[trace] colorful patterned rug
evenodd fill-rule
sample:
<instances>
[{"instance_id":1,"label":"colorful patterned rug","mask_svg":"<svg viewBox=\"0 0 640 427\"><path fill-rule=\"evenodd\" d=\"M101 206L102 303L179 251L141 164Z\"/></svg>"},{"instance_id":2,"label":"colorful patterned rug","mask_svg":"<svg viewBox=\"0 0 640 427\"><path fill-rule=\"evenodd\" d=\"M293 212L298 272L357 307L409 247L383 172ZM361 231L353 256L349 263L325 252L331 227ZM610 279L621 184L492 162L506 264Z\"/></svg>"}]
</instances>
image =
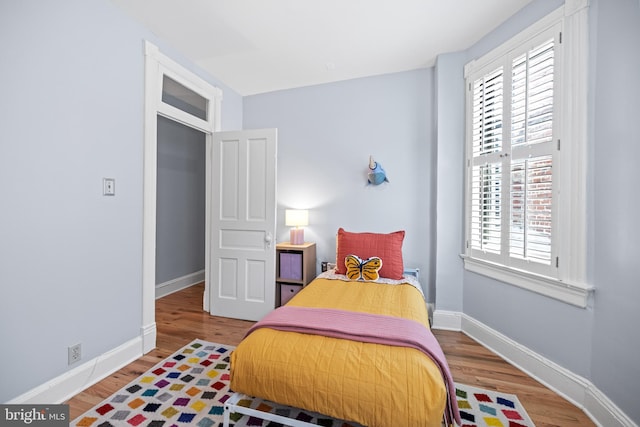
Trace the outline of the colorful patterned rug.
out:
<instances>
[{"instance_id":1,"label":"colorful patterned rug","mask_svg":"<svg viewBox=\"0 0 640 427\"><path fill-rule=\"evenodd\" d=\"M140 427L218 427L223 425L224 402L233 394L229 389L229 355L235 347L198 340L194 341L159 363L144 374L84 414L72 421L71 426L86 427L115 427L119 426ZM456 383L456 391L463 421L463 427L481 426L502 427L533 427L533 424L515 396L496 393ZM244 399L242 405L327 427L358 427L356 423L348 423L310 412L279 405L259 399ZM255 426L260 427L276 427L280 424L241 414L231 414L233 427Z\"/></svg>"},{"instance_id":2,"label":"colorful patterned rug","mask_svg":"<svg viewBox=\"0 0 640 427\"><path fill-rule=\"evenodd\" d=\"M223 425L223 404L233 394L229 389L229 355L235 347L198 340L194 341L159 363L144 374L84 414L72 421L71 426L86 427L90 426L97 427L123 426L132 427L183 427L187 426L204 427L217 427ZM315 413L278 405L258 399L245 399L239 404L328 427L356 427L356 424L335 420ZM255 426L276 427L280 424L240 414L232 414L231 418L233 427Z\"/></svg>"},{"instance_id":3,"label":"colorful patterned rug","mask_svg":"<svg viewBox=\"0 0 640 427\"><path fill-rule=\"evenodd\" d=\"M535 427L528 415L516 396L512 394L502 393L474 387L462 384L456 383L456 394L460 413L462 420L462 427Z\"/></svg>"}]
</instances>

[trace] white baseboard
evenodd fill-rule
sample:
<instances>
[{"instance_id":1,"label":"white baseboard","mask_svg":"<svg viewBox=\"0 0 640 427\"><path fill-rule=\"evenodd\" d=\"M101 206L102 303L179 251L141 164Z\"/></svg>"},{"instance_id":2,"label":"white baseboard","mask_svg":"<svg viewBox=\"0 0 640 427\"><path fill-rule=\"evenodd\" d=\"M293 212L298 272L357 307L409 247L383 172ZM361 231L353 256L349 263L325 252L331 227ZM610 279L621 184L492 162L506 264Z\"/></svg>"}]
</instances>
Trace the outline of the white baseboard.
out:
<instances>
[{"instance_id":1,"label":"white baseboard","mask_svg":"<svg viewBox=\"0 0 640 427\"><path fill-rule=\"evenodd\" d=\"M160 298L173 293L189 287L199 283L205 280L205 269L197 272L193 273L156 285L156 299Z\"/></svg>"},{"instance_id":2,"label":"white baseboard","mask_svg":"<svg viewBox=\"0 0 640 427\"><path fill-rule=\"evenodd\" d=\"M462 330L461 317L461 313L457 312L448 311L442 310L435 310L433 316L433 328L436 329L445 330L460 331Z\"/></svg>"},{"instance_id":3,"label":"white baseboard","mask_svg":"<svg viewBox=\"0 0 640 427\"><path fill-rule=\"evenodd\" d=\"M142 356L142 337L137 337L91 360L86 362L39 386L7 402L9 404L55 404L62 403L85 389L110 375L114 372Z\"/></svg>"},{"instance_id":4,"label":"white baseboard","mask_svg":"<svg viewBox=\"0 0 640 427\"><path fill-rule=\"evenodd\" d=\"M546 386L567 399L580 408L599 426L614 427L636 427L638 426L590 381L568 370L478 321L464 313L436 310L434 314L434 329L454 330L463 332Z\"/></svg>"},{"instance_id":5,"label":"white baseboard","mask_svg":"<svg viewBox=\"0 0 640 427\"><path fill-rule=\"evenodd\" d=\"M632 420L603 393L592 384L590 383L585 395L585 399L584 410L596 423L603 427L615 426L634 427L639 426Z\"/></svg>"},{"instance_id":6,"label":"white baseboard","mask_svg":"<svg viewBox=\"0 0 640 427\"><path fill-rule=\"evenodd\" d=\"M142 350L143 354L146 354L152 350L156 348L156 341L157 333L156 324L155 322L151 324L146 325L141 328L142 345Z\"/></svg>"}]
</instances>

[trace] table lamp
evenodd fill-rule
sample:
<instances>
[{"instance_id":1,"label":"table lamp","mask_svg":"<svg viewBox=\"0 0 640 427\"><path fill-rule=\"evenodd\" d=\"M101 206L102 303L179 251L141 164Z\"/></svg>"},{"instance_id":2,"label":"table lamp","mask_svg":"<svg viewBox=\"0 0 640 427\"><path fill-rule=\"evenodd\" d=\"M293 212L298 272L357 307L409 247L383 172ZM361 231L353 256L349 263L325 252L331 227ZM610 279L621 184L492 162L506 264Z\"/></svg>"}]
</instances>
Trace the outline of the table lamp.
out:
<instances>
[{"instance_id":1,"label":"table lamp","mask_svg":"<svg viewBox=\"0 0 640 427\"><path fill-rule=\"evenodd\" d=\"M304 229L299 227L308 225L308 210L288 209L285 212L285 226L291 226L296 227L290 230L290 243L295 245L299 245L304 243Z\"/></svg>"}]
</instances>

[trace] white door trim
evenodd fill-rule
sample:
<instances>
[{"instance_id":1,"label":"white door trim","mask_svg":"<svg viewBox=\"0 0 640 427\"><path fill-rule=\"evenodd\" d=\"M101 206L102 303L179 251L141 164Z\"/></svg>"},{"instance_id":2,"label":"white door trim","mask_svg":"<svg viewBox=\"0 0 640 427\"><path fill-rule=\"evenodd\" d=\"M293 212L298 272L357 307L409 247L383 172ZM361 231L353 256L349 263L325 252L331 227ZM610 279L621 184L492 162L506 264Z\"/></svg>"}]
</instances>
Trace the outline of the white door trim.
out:
<instances>
[{"instance_id":1,"label":"white door trim","mask_svg":"<svg viewBox=\"0 0 640 427\"><path fill-rule=\"evenodd\" d=\"M205 229L206 235L210 236L210 222L211 202L210 198L211 172L212 134L221 128L221 116L220 111L223 92L160 52L157 46L145 40L144 46L145 64L144 160L143 191L143 257L142 280L142 323L141 330L143 353L151 351L156 345L155 298L156 232L157 164L157 115L161 115L178 122L201 131L206 134L206 222ZM164 74L208 100L209 108L206 120L201 120L167 104L162 101L162 85ZM205 242L205 284L209 284L210 243L207 238ZM208 289L206 286L203 301L204 309L208 310Z\"/></svg>"}]
</instances>

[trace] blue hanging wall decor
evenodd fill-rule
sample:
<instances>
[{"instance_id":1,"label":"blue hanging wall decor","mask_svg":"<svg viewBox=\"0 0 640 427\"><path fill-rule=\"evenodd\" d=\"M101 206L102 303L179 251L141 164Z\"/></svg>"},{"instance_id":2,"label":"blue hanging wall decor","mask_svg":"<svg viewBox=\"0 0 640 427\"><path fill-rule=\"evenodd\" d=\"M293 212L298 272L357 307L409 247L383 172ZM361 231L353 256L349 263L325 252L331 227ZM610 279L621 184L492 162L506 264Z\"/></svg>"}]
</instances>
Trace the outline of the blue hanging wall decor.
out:
<instances>
[{"instance_id":1,"label":"blue hanging wall decor","mask_svg":"<svg viewBox=\"0 0 640 427\"><path fill-rule=\"evenodd\" d=\"M386 176L386 173L382 167L378 162L374 161L373 157L370 155L369 161L368 184L376 185L380 185L384 182L389 182Z\"/></svg>"}]
</instances>

